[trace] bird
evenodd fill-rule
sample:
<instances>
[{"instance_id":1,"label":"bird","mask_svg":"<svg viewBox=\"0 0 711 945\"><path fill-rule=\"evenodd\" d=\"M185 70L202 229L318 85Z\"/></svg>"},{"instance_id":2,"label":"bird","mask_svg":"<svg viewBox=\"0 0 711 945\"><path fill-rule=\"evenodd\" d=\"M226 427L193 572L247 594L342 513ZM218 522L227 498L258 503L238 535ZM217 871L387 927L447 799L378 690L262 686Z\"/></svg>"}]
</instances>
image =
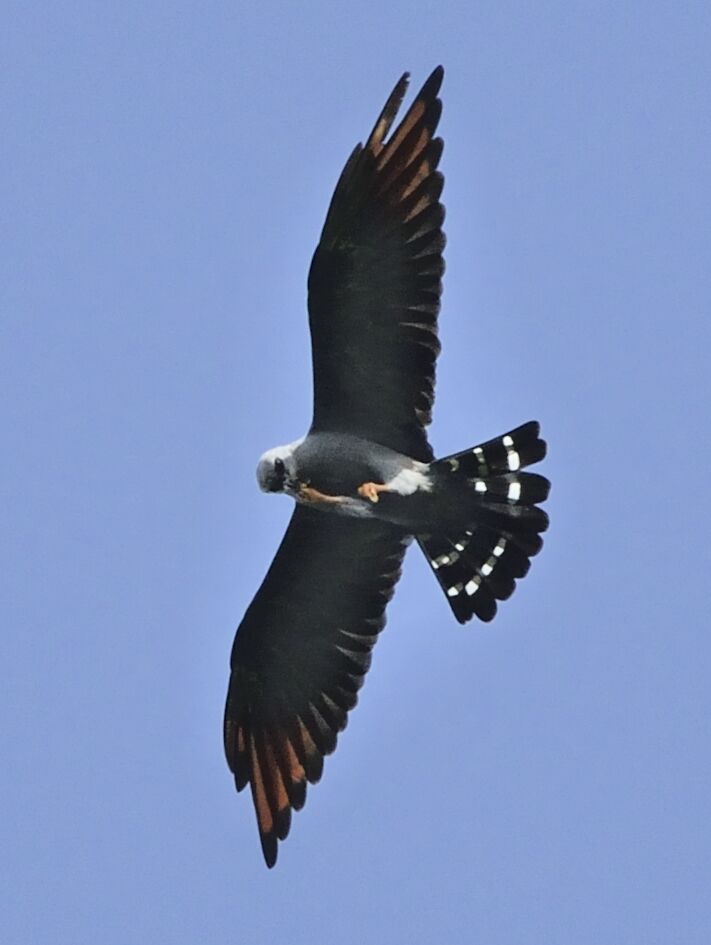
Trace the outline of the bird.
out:
<instances>
[{"instance_id":1,"label":"bird","mask_svg":"<svg viewBox=\"0 0 711 945\"><path fill-rule=\"evenodd\" d=\"M264 859L270 868L276 863L278 845L290 832L292 813L304 807L307 784L316 784L356 702L410 543L418 543L457 621L491 620L541 548L549 517L540 506L549 495L549 479L524 469L544 458L547 449L535 420L455 454L436 460L427 435L434 399L435 365L440 349L437 328L444 264L442 141L436 134L441 112L442 66L436 67L390 135L409 83L409 72L396 83L365 142L355 146L338 179L308 274L308 311L313 363L313 419L305 437L263 453L256 470L260 490L295 499L292 516L273 562L235 634L224 720L224 749L238 791L250 786Z\"/></svg>"}]
</instances>

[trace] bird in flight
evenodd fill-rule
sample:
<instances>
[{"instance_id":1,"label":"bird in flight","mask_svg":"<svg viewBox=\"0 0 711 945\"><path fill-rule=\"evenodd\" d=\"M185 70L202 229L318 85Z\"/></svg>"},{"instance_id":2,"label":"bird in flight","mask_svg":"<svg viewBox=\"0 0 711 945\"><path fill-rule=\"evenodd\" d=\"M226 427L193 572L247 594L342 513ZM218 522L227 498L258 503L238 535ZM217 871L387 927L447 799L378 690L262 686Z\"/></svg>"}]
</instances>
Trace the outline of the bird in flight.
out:
<instances>
[{"instance_id":1,"label":"bird in flight","mask_svg":"<svg viewBox=\"0 0 711 945\"><path fill-rule=\"evenodd\" d=\"M291 812L304 806L307 784L320 780L324 757L332 752L358 696L398 578L407 546L416 539L460 624L474 617L489 622L541 548L548 517L538 505L548 497L549 480L524 468L543 459L547 448L534 421L474 447L436 461L427 437L433 403L444 243L443 175L437 170L443 145L435 135L441 112L440 89L444 69L434 69L397 128L389 134L409 83L407 72L396 84L365 143L355 146L338 180L308 275L308 307L312 346L314 403L312 425L304 438L266 452L259 461L256 478L262 491L286 494L296 500L292 518L269 571L239 626L234 642L224 722L224 748L238 791L250 785L264 857L269 868L276 862L278 842L290 832Z\"/></svg>"}]
</instances>

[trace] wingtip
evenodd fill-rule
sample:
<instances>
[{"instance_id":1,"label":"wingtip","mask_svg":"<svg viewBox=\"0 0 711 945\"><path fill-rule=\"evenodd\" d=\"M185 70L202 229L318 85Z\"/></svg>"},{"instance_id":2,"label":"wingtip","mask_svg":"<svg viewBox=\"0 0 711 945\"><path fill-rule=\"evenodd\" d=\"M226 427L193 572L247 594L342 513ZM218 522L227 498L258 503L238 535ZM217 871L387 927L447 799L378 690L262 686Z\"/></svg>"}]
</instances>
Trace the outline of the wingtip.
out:
<instances>
[{"instance_id":1,"label":"wingtip","mask_svg":"<svg viewBox=\"0 0 711 945\"><path fill-rule=\"evenodd\" d=\"M440 88L444 78L445 71L443 66L439 63L432 71L427 78L418 96L419 97L426 93L433 96L437 94ZM399 93L400 101L407 90L411 77L410 71L405 71L397 82L392 94Z\"/></svg>"},{"instance_id":2,"label":"wingtip","mask_svg":"<svg viewBox=\"0 0 711 945\"><path fill-rule=\"evenodd\" d=\"M383 143L398 112L408 88L410 76L409 72L405 72L398 81L389 96L366 142L365 150L377 154L382 149Z\"/></svg>"},{"instance_id":3,"label":"wingtip","mask_svg":"<svg viewBox=\"0 0 711 945\"><path fill-rule=\"evenodd\" d=\"M260 842L263 855L267 868L271 869L275 866L278 856L278 842L285 840L289 833L291 824L291 808L288 805L279 811L275 816L272 829L266 832L260 831Z\"/></svg>"},{"instance_id":4,"label":"wingtip","mask_svg":"<svg viewBox=\"0 0 711 945\"><path fill-rule=\"evenodd\" d=\"M400 78L396 84L395 89L399 89L403 85L403 92L407 87L411 78L411 75L409 71L405 71Z\"/></svg>"},{"instance_id":5,"label":"wingtip","mask_svg":"<svg viewBox=\"0 0 711 945\"><path fill-rule=\"evenodd\" d=\"M296 811L301 810L305 805L307 789L307 783L305 777L301 780L297 781L291 781L289 785L289 797L292 808Z\"/></svg>"},{"instance_id":6,"label":"wingtip","mask_svg":"<svg viewBox=\"0 0 711 945\"><path fill-rule=\"evenodd\" d=\"M409 71L405 71L394 87L366 142L365 150L379 151L390 128L399 110L408 88L411 76ZM442 83L444 75L444 67L438 64L428 77L417 96L416 100L432 101L436 98Z\"/></svg>"},{"instance_id":7,"label":"wingtip","mask_svg":"<svg viewBox=\"0 0 711 945\"><path fill-rule=\"evenodd\" d=\"M278 847L276 834L272 831L266 834L260 833L260 839L262 851L267 868L272 869L277 861L277 857Z\"/></svg>"},{"instance_id":8,"label":"wingtip","mask_svg":"<svg viewBox=\"0 0 711 945\"><path fill-rule=\"evenodd\" d=\"M437 65L425 82L418 97L434 98L438 94L442 84L444 76L444 69L442 65Z\"/></svg>"}]
</instances>

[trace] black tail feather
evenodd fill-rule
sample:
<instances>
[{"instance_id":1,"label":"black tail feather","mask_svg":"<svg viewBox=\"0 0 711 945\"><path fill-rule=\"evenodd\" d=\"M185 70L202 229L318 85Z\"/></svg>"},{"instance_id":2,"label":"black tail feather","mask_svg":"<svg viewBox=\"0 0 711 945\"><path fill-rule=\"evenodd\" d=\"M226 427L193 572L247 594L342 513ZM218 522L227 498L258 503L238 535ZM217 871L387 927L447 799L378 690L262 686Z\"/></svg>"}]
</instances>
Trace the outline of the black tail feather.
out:
<instances>
[{"instance_id":1,"label":"black tail feather","mask_svg":"<svg viewBox=\"0 0 711 945\"><path fill-rule=\"evenodd\" d=\"M546 444L539 436L539 423L529 422L502 436L433 463L433 468L446 489L446 479L450 477L460 490L464 481L471 499L463 503L461 529L418 536L418 541L436 576L458 621L463 624L474 616L489 622L497 612L497 600L505 600L513 593L517 580L526 575L530 565L530 558L539 552L543 543L540 534L548 528L548 515L537 506L549 496L550 484L546 478L534 473L520 472L524 467L540 461L546 455Z\"/></svg>"},{"instance_id":2,"label":"black tail feather","mask_svg":"<svg viewBox=\"0 0 711 945\"><path fill-rule=\"evenodd\" d=\"M497 472L515 471L541 461L546 455L546 442L540 438L540 424L535 421L530 421L507 433L468 450L453 454L440 460L441 464L448 463L455 466L468 476L485 477Z\"/></svg>"}]
</instances>

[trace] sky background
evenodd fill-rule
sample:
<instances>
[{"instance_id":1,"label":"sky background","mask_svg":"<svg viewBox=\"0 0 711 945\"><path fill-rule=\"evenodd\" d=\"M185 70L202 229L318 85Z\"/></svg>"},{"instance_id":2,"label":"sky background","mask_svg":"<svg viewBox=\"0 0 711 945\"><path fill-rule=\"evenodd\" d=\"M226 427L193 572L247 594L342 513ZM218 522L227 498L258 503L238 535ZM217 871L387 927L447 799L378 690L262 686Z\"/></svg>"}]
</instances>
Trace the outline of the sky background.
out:
<instances>
[{"instance_id":1,"label":"sky background","mask_svg":"<svg viewBox=\"0 0 711 945\"><path fill-rule=\"evenodd\" d=\"M2 606L0 713L0 939L4 945L182 943L481 943L487 945L706 945L711 939L709 604L710 321L711 7L700 2L263 3L8 3L2 29L0 276L0 587ZM289 501L259 494L254 473L259 453L306 430L312 401L304 281L334 183L354 143L363 139L398 76L409 68L416 88L440 61L446 68L443 118L447 259L433 443L439 455L462 449L536 417L549 444L551 527L544 551L492 625L458 626L421 556L412 549L358 706L272 870L263 865L249 794L236 795L222 755L221 722L233 632L270 562L290 513Z\"/></svg>"}]
</instances>

